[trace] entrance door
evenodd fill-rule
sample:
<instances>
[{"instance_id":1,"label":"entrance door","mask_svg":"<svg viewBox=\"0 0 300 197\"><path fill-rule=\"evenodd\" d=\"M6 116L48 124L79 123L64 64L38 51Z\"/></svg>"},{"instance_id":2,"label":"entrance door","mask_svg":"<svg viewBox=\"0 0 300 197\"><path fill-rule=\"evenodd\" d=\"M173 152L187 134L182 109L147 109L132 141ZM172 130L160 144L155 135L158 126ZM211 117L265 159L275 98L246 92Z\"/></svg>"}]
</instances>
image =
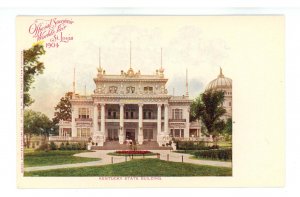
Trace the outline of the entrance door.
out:
<instances>
[{"instance_id":1,"label":"entrance door","mask_svg":"<svg viewBox=\"0 0 300 197\"><path fill-rule=\"evenodd\" d=\"M144 129L143 132L144 140L149 141L153 140L153 129Z\"/></svg>"},{"instance_id":2,"label":"entrance door","mask_svg":"<svg viewBox=\"0 0 300 197\"><path fill-rule=\"evenodd\" d=\"M118 129L108 129L108 140L111 141L118 141Z\"/></svg>"},{"instance_id":3,"label":"entrance door","mask_svg":"<svg viewBox=\"0 0 300 197\"><path fill-rule=\"evenodd\" d=\"M135 138L135 129L126 129L126 139L129 140L133 140L134 142Z\"/></svg>"}]
</instances>

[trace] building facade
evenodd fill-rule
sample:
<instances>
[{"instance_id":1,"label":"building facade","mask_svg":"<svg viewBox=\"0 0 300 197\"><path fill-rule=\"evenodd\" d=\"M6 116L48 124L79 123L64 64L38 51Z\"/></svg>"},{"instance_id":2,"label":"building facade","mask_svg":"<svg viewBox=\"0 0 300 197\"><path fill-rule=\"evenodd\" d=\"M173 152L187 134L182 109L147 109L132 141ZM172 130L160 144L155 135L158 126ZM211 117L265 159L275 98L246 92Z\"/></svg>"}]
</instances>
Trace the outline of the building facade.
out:
<instances>
[{"instance_id":1,"label":"building facade","mask_svg":"<svg viewBox=\"0 0 300 197\"><path fill-rule=\"evenodd\" d=\"M201 135L200 122L189 122L189 115L190 105L192 101L188 95L188 85L186 81L187 87L186 95L180 96L169 95L166 86L168 79L165 78L163 68L158 69L154 75L144 75L139 71L135 71L130 67L128 71L123 71L118 75L112 75L106 74L105 70L100 67L94 80L96 87L93 94L89 96L75 94L75 89L71 100L72 110L72 121L66 121L61 120L59 124L59 135L57 139L79 140L88 139L98 146L103 146L106 141L118 141L120 145L130 141L134 141L138 144L142 144L147 141L152 141L157 142L159 146L163 146L173 138L184 140L198 139L202 137Z\"/></svg>"}]
</instances>

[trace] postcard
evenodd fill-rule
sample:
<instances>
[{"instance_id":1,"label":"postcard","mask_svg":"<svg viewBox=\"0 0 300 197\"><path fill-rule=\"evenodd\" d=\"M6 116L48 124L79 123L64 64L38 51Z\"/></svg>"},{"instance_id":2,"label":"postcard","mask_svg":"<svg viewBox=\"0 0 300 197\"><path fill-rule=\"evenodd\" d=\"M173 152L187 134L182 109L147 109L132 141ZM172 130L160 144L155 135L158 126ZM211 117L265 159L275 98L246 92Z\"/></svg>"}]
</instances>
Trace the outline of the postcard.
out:
<instances>
[{"instance_id":1,"label":"postcard","mask_svg":"<svg viewBox=\"0 0 300 197\"><path fill-rule=\"evenodd\" d=\"M123 187L279 187L284 185L284 137L284 16L275 15L261 16L83 16L66 16L16 16L17 72L17 113L18 117L17 134L17 184L19 188L100 188Z\"/></svg>"}]
</instances>

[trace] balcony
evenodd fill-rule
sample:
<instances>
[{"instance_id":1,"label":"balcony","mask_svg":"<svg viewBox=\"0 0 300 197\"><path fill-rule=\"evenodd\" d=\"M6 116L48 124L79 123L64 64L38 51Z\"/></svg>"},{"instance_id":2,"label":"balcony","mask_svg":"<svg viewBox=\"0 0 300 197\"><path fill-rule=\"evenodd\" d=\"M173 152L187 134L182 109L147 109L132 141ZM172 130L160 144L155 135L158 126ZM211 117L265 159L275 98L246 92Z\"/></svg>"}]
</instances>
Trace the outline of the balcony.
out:
<instances>
[{"instance_id":1,"label":"balcony","mask_svg":"<svg viewBox=\"0 0 300 197\"><path fill-rule=\"evenodd\" d=\"M186 122L186 119L169 119L169 122Z\"/></svg>"},{"instance_id":2,"label":"balcony","mask_svg":"<svg viewBox=\"0 0 300 197\"><path fill-rule=\"evenodd\" d=\"M92 118L75 118L75 121L81 121L84 122L82 121L88 122L92 121Z\"/></svg>"}]
</instances>

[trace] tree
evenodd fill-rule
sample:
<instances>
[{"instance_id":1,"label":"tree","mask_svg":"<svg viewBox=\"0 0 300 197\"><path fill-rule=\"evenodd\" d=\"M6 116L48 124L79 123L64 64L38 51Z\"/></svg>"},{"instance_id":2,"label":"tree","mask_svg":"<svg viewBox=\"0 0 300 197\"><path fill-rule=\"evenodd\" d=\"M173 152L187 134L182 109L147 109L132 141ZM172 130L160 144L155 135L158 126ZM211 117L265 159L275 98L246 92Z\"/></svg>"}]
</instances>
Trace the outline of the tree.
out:
<instances>
[{"instance_id":1,"label":"tree","mask_svg":"<svg viewBox=\"0 0 300 197\"><path fill-rule=\"evenodd\" d=\"M45 54L45 51L43 45L39 42L31 47L30 49L26 50L23 51L23 58L24 70L23 68L24 76L24 88L23 93L24 103L24 107L27 107L31 105L34 101L31 97L29 93L29 92L34 81L34 77L39 75L43 73L44 67L45 69L44 63L39 61L40 56Z\"/></svg>"},{"instance_id":2,"label":"tree","mask_svg":"<svg viewBox=\"0 0 300 197\"><path fill-rule=\"evenodd\" d=\"M232 118L228 118L225 125L225 133L231 135L232 135Z\"/></svg>"},{"instance_id":3,"label":"tree","mask_svg":"<svg viewBox=\"0 0 300 197\"><path fill-rule=\"evenodd\" d=\"M26 141L25 143L28 148L29 148L30 141L33 135L41 135L48 136L52 128L52 122L46 115L41 113L42 112L36 112L32 110L25 110L24 113L24 133L26 137Z\"/></svg>"},{"instance_id":4,"label":"tree","mask_svg":"<svg viewBox=\"0 0 300 197\"><path fill-rule=\"evenodd\" d=\"M70 100L72 96L72 92L67 92L64 97L62 97L57 105L56 105L55 109L54 118L52 120L54 124L60 123L58 122L61 120L70 120L71 118L71 104Z\"/></svg>"},{"instance_id":5,"label":"tree","mask_svg":"<svg viewBox=\"0 0 300 197\"><path fill-rule=\"evenodd\" d=\"M226 112L222 105L224 101L224 92L222 91L206 91L199 96L193 101L191 105L190 116L191 121L196 120L201 120L206 128L207 132L208 135L212 135L214 142L217 143L217 138L220 133L224 130L225 126L225 122L221 118Z\"/></svg>"},{"instance_id":6,"label":"tree","mask_svg":"<svg viewBox=\"0 0 300 197\"><path fill-rule=\"evenodd\" d=\"M224 132L225 139L228 141L231 141L232 137L232 118L228 118L225 125Z\"/></svg>"}]
</instances>

